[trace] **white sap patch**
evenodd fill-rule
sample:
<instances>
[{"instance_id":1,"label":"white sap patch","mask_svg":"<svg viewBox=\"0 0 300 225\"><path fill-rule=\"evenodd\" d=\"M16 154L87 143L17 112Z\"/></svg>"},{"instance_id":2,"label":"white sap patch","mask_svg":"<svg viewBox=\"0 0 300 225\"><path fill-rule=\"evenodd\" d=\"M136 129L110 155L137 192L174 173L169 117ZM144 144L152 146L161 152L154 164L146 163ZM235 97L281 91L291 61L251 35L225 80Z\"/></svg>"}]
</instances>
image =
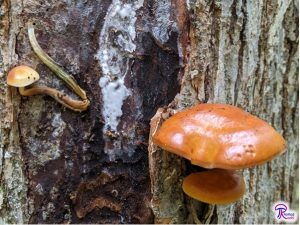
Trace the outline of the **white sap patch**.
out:
<instances>
[{"instance_id":1,"label":"white sap patch","mask_svg":"<svg viewBox=\"0 0 300 225\"><path fill-rule=\"evenodd\" d=\"M117 130L118 121L119 119L122 115L122 110L120 106L122 106L124 100L130 93L130 92L126 87L124 84L124 77L115 81L110 81L107 77L103 77L101 78L100 79L99 84L102 89L103 99L108 101L111 100L110 104L106 104L106 107L103 108L103 113L105 116L106 122L112 130Z\"/></svg>"},{"instance_id":2,"label":"white sap patch","mask_svg":"<svg viewBox=\"0 0 300 225\"><path fill-rule=\"evenodd\" d=\"M113 0L108 10L103 27L101 31L99 43L100 47L96 55L96 57L100 62L103 74L99 81L103 97L103 104L102 109L103 117L105 121L104 132L109 131L107 130L117 131L117 127L121 116L122 116L122 106L124 101L132 92L125 86L124 81L125 77L129 70L128 65L129 60L136 47L134 41L136 36L135 25L137 19L136 15L136 11L143 6L143 0L135 1L128 1L128 3L118 0Z\"/></svg>"}]
</instances>

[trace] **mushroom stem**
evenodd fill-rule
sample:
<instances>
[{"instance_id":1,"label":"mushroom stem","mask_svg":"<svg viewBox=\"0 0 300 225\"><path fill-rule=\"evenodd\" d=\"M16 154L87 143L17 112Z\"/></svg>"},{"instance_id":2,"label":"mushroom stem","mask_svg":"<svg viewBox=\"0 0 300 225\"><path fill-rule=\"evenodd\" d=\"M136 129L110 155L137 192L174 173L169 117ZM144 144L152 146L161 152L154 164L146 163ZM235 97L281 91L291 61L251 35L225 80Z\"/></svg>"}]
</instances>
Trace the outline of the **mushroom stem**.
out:
<instances>
[{"instance_id":1,"label":"mushroom stem","mask_svg":"<svg viewBox=\"0 0 300 225\"><path fill-rule=\"evenodd\" d=\"M29 23L28 28L28 32L29 40L34 51L41 60L42 61L59 77L67 83L70 88L84 100L88 99L87 98L85 91L79 87L73 76L65 72L50 56L45 53L38 43L35 36L33 24Z\"/></svg>"},{"instance_id":2,"label":"mushroom stem","mask_svg":"<svg viewBox=\"0 0 300 225\"><path fill-rule=\"evenodd\" d=\"M82 100L83 101L73 99L69 96L55 89L47 87L35 87L27 89L23 87L19 87L19 91L21 95L25 96L29 96L41 94L45 94L50 96L63 105L68 108L75 111L83 111L87 109L90 103L88 99Z\"/></svg>"}]
</instances>

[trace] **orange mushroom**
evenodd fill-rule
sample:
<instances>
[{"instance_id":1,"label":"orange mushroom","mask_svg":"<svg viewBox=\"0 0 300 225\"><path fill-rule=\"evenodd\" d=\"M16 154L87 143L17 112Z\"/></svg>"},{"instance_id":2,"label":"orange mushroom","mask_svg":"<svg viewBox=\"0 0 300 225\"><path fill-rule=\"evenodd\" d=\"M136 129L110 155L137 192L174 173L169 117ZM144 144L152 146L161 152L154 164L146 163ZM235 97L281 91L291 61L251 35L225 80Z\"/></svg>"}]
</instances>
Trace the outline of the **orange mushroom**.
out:
<instances>
[{"instance_id":1,"label":"orange mushroom","mask_svg":"<svg viewBox=\"0 0 300 225\"><path fill-rule=\"evenodd\" d=\"M220 169L214 169L203 172L193 173L186 177L183 182L182 187L185 193L197 200L211 204L228 204L236 201L242 197L245 191L245 184L244 179L233 171Z\"/></svg>"},{"instance_id":2,"label":"orange mushroom","mask_svg":"<svg viewBox=\"0 0 300 225\"><path fill-rule=\"evenodd\" d=\"M272 127L264 121L234 106L222 104L200 104L178 113L165 121L153 137L153 141L162 148L164 149L191 160L192 164L207 168L240 169L249 167L266 162L279 154L284 152L285 148L285 142L282 136Z\"/></svg>"},{"instance_id":3,"label":"orange mushroom","mask_svg":"<svg viewBox=\"0 0 300 225\"><path fill-rule=\"evenodd\" d=\"M30 96L40 94L46 94L50 96L63 105L75 111L82 111L86 110L89 105L89 101L87 99L81 101L73 99L67 95L55 89L47 87L41 87L41 86L29 88L30 89L25 89L25 87L30 85L39 80L39 74L35 70L30 67L23 65L12 68L9 72L7 78L7 84L14 87L18 87L21 95L26 96Z\"/></svg>"},{"instance_id":4,"label":"orange mushroom","mask_svg":"<svg viewBox=\"0 0 300 225\"><path fill-rule=\"evenodd\" d=\"M7 78L7 84L11 86L18 87L22 93L24 91L24 87L30 85L40 79L39 74L33 69L27 66L23 65L16 67L9 71Z\"/></svg>"},{"instance_id":5,"label":"orange mushroom","mask_svg":"<svg viewBox=\"0 0 300 225\"><path fill-rule=\"evenodd\" d=\"M194 164L205 168L240 169L246 168L260 164L270 160L285 151L285 141L281 135L272 127L264 121L234 106L223 104L199 104L189 109L179 112L164 122L158 131L154 134L153 139L154 143L166 150L188 159ZM211 174L213 180L216 173ZM193 175L191 179L197 178ZM189 190L186 185L185 190ZM191 183L186 181L187 185ZM201 191L201 186L198 190ZM194 194L189 195L194 196Z\"/></svg>"}]
</instances>

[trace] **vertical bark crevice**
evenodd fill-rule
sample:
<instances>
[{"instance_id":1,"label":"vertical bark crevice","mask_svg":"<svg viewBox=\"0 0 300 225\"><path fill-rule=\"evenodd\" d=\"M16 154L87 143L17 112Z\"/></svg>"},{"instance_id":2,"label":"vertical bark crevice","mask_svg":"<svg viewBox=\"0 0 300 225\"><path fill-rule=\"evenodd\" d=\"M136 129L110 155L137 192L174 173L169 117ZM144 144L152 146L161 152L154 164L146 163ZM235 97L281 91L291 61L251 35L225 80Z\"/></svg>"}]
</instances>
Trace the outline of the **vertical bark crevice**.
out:
<instances>
[{"instance_id":1,"label":"vertical bark crevice","mask_svg":"<svg viewBox=\"0 0 300 225\"><path fill-rule=\"evenodd\" d=\"M241 84L241 80L243 77L244 76L243 71L244 61L243 63L244 55L244 49L246 46L246 36L245 32L247 21L246 6L247 2L246 1L242 1L241 10L242 17L242 21L239 39L240 41L240 45L238 53L238 64L237 75L235 81L234 91L233 104L236 105L237 103L239 92L240 87L238 86ZM232 11L233 15L235 14L234 18L235 17L237 17L235 9L233 7ZM232 4L236 4L236 1L235 3Z\"/></svg>"}]
</instances>

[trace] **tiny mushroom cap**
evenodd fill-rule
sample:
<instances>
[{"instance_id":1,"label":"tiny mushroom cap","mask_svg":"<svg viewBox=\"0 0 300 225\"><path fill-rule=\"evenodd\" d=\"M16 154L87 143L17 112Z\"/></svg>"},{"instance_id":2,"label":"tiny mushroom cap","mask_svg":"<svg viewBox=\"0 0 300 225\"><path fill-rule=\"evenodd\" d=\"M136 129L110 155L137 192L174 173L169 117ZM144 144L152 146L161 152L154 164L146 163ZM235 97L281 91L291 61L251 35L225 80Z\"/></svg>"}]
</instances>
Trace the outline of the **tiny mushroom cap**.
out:
<instances>
[{"instance_id":1,"label":"tiny mushroom cap","mask_svg":"<svg viewBox=\"0 0 300 225\"><path fill-rule=\"evenodd\" d=\"M192 164L207 168L239 169L251 167L266 162L285 151L285 141L281 135L272 127L264 121L248 113L237 107L224 104L200 104L178 113L166 120L154 135L153 138L154 143L166 150L191 160Z\"/></svg>"},{"instance_id":2,"label":"tiny mushroom cap","mask_svg":"<svg viewBox=\"0 0 300 225\"><path fill-rule=\"evenodd\" d=\"M184 179L182 187L184 192L191 197L195 199L206 203L213 204L228 204L236 201L242 197L245 192L245 184L244 179L232 170L214 169L202 172L194 173L190 175Z\"/></svg>"},{"instance_id":3,"label":"tiny mushroom cap","mask_svg":"<svg viewBox=\"0 0 300 225\"><path fill-rule=\"evenodd\" d=\"M11 86L18 87L24 87L30 85L35 82L39 79L39 75L35 70L28 66L22 65L15 67L9 71L7 78L7 84Z\"/></svg>"}]
</instances>

